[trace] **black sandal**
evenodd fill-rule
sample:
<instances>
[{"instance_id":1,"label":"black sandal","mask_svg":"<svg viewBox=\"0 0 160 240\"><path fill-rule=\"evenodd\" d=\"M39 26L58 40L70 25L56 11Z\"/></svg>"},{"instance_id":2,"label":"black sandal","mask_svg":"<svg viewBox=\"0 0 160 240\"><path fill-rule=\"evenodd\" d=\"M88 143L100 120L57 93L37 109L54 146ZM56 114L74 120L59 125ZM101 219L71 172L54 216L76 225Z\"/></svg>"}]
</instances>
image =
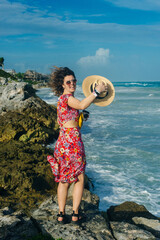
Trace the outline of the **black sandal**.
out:
<instances>
[{"instance_id":1,"label":"black sandal","mask_svg":"<svg viewBox=\"0 0 160 240\"><path fill-rule=\"evenodd\" d=\"M78 225L79 225L82 218L79 214L79 212L77 215L73 209L72 217L77 217L79 219L75 221L72 220L72 223Z\"/></svg>"},{"instance_id":2,"label":"black sandal","mask_svg":"<svg viewBox=\"0 0 160 240\"><path fill-rule=\"evenodd\" d=\"M60 224L64 224L65 222L65 214L62 213L64 212L59 212L61 213L57 214L57 222ZM63 218L60 222L58 219L59 217Z\"/></svg>"}]
</instances>

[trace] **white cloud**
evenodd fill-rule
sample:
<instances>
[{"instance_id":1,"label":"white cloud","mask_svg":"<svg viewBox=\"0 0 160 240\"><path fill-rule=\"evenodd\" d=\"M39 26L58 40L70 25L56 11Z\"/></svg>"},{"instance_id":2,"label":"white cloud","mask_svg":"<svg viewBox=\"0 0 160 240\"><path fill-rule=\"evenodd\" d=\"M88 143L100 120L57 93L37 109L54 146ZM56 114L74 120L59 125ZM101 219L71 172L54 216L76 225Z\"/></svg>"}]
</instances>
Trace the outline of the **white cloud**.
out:
<instances>
[{"instance_id":1,"label":"white cloud","mask_svg":"<svg viewBox=\"0 0 160 240\"><path fill-rule=\"evenodd\" d=\"M151 10L158 11L160 10L160 1L158 0L107 0L105 1L110 2L115 5L121 7L123 7L131 9L147 10Z\"/></svg>"},{"instance_id":2,"label":"white cloud","mask_svg":"<svg viewBox=\"0 0 160 240\"><path fill-rule=\"evenodd\" d=\"M108 63L109 57L109 49L99 48L96 52L94 56L88 56L80 58L77 63L82 66L91 66L104 65Z\"/></svg>"}]
</instances>

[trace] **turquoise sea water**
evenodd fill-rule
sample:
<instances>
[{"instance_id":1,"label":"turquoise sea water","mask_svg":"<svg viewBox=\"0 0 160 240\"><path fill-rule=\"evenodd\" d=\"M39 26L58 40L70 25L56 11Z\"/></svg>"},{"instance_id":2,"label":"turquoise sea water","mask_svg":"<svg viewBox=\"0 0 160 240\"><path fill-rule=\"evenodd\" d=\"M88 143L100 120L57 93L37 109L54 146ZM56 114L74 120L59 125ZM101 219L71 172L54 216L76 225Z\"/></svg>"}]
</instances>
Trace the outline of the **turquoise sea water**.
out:
<instances>
[{"instance_id":1,"label":"turquoise sea water","mask_svg":"<svg viewBox=\"0 0 160 240\"><path fill-rule=\"evenodd\" d=\"M93 180L94 186L94 191L100 198L100 209L105 210L112 205L120 204L125 201L134 201L145 206L149 211L160 217L160 128L160 82L142 82L140 83L114 83L116 94L115 98L111 105L104 107L99 107L93 104L87 109L90 113L90 117L88 121L84 123L82 130L82 136L87 157L87 163L86 174ZM50 104L56 104L57 100L49 88L38 90L37 95ZM79 99L83 99L82 87L78 85L75 96ZM54 142L51 146L54 147Z\"/></svg>"}]
</instances>

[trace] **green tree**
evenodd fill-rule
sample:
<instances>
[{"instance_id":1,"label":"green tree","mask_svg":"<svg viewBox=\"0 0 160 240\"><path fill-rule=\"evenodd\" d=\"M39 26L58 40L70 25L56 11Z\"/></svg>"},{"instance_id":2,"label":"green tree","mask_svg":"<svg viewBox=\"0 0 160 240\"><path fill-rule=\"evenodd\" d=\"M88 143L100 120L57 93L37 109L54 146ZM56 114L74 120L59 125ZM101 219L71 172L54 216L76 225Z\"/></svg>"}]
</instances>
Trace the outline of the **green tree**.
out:
<instances>
[{"instance_id":1,"label":"green tree","mask_svg":"<svg viewBox=\"0 0 160 240\"><path fill-rule=\"evenodd\" d=\"M3 70L4 67L4 58L2 56L0 59L0 68L1 66Z\"/></svg>"},{"instance_id":2,"label":"green tree","mask_svg":"<svg viewBox=\"0 0 160 240\"><path fill-rule=\"evenodd\" d=\"M16 74L17 78L22 79L23 81L24 77L24 73L23 73L20 72Z\"/></svg>"}]
</instances>

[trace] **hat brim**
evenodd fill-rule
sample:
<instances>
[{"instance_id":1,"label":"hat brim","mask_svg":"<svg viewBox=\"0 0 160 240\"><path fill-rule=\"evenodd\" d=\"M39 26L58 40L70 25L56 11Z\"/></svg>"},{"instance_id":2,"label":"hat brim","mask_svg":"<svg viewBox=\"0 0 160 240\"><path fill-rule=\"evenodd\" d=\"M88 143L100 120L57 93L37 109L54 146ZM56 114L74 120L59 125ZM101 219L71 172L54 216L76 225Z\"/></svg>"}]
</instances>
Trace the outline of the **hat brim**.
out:
<instances>
[{"instance_id":1,"label":"hat brim","mask_svg":"<svg viewBox=\"0 0 160 240\"><path fill-rule=\"evenodd\" d=\"M96 84L98 84L100 82L105 82L103 83L107 84L107 92L104 92L99 95L93 102L95 104L103 107L109 105L114 100L115 94L115 90L113 85L107 78L97 75L92 75L85 78L82 84L82 89L85 96L87 97L94 91L95 85Z\"/></svg>"}]
</instances>

